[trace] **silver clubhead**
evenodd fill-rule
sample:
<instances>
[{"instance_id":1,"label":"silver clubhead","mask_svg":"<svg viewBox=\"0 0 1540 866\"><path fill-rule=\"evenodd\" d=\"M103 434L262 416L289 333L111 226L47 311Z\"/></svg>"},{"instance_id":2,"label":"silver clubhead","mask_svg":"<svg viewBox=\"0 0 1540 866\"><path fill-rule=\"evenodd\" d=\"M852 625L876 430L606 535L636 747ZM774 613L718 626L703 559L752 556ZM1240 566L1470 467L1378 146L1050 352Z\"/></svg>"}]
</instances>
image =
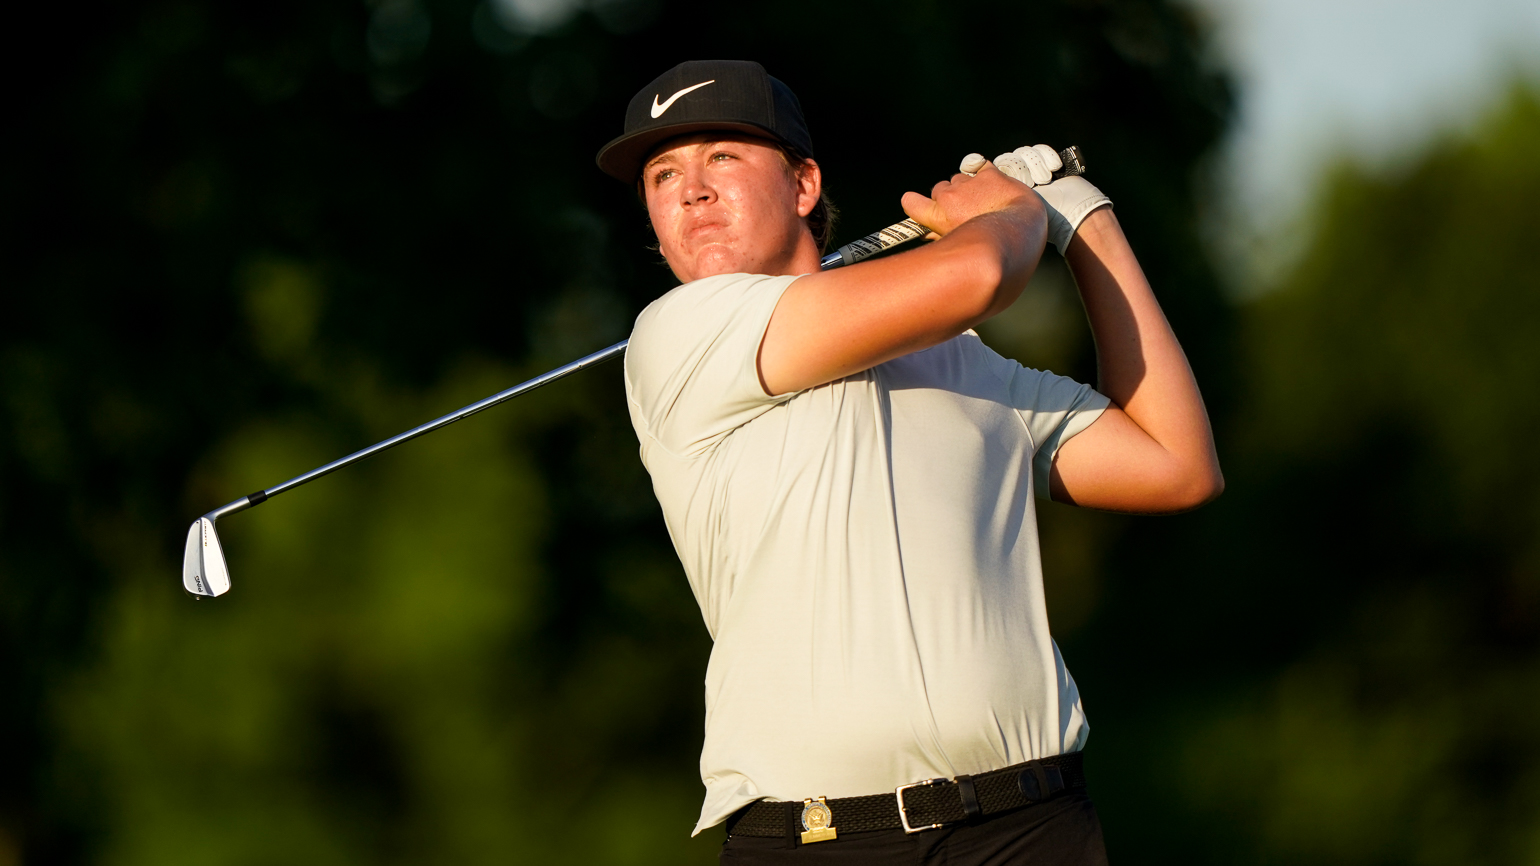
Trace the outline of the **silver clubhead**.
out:
<instances>
[{"instance_id":1,"label":"silver clubhead","mask_svg":"<svg viewBox=\"0 0 1540 866\"><path fill-rule=\"evenodd\" d=\"M230 587L228 572L214 521L204 517L194 522L190 528L185 549L183 571L184 588L196 597L217 597L229 591Z\"/></svg>"}]
</instances>

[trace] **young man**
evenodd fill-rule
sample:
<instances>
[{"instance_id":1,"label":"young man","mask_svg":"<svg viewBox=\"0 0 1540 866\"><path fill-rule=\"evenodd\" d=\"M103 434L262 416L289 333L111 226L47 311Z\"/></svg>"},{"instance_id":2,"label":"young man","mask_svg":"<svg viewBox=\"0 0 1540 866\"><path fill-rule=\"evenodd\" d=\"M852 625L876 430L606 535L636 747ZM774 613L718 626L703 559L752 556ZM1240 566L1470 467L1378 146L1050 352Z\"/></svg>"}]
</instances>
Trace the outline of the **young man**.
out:
<instances>
[{"instance_id":1,"label":"young man","mask_svg":"<svg viewBox=\"0 0 1540 866\"><path fill-rule=\"evenodd\" d=\"M706 677L706 733L700 768L708 792L696 831L728 821L723 862L1103 863L1102 835L1079 768L1087 727L1076 688L1049 634L1042 593L1033 494L1088 507L1155 514L1193 508L1217 496L1223 485L1204 407L1188 364L1102 194L1080 178L1051 181L1052 150L1025 148L996 161L1020 181L978 158L927 196L907 193L902 209L940 238L921 249L823 273L814 230L827 225L820 174L796 97L753 62L687 62L662 75L631 101L624 134L599 153L599 167L642 192L663 254L682 285L651 304L637 319L624 367L630 412L670 532L715 643ZM1013 303L1038 263L1047 239L1063 251L1080 288L1097 343L1101 391L1003 359L968 330Z\"/></svg>"}]
</instances>

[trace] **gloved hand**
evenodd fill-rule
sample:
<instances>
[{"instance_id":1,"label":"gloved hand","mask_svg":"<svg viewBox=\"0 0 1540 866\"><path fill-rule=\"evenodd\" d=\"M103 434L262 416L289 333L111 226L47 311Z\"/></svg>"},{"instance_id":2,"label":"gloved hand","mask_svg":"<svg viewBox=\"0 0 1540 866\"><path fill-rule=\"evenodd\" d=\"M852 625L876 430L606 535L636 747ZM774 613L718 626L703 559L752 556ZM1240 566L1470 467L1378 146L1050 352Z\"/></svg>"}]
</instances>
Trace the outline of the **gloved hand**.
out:
<instances>
[{"instance_id":1,"label":"gloved hand","mask_svg":"<svg viewBox=\"0 0 1540 866\"><path fill-rule=\"evenodd\" d=\"M1048 206L1048 239L1062 255L1066 250L1077 228L1089 214L1098 208L1112 204L1108 197L1082 177L1072 176L1054 180L1051 173L1062 167L1062 160L1050 146L1040 145L1023 147L997 157L994 164L999 171L1033 188ZM971 176L981 169L986 160L979 154L971 154L963 159L960 170Z\"/></svg>"}]
</instances>

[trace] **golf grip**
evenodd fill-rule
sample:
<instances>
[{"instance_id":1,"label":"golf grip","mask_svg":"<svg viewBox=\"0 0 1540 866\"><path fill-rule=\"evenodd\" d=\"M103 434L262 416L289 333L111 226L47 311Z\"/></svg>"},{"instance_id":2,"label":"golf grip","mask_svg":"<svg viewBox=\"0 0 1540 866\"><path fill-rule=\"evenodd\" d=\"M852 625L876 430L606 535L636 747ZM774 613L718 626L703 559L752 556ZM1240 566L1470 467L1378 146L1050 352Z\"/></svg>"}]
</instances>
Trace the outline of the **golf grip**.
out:
<instances>
[{"instance_id":1,"label":"golf grip","mask_svg":"<svg viewBox=\"0 0 1540 866\"><path fill-rule=\"evenodd\" d=\"M257 491L209 512L205 517L214 520L258 505L270 498L374 455L458 421L571 374L619 356L627 349L627 339L451 413L358 451L272 487ZM821 269L829 269L855 263L876 254L924 236L930 230L912 220L905 220L848 244L821 259ZM1078 147L1072 146L1059 152L1064 167L1054 173L1054 179L1085 174L1085 160Z\"/></svg>"},{"instance_id":2,"label":"golf grip","mask_svg":"<svg viewBox=\"0 0 1540 866\"><path fill-rule=\"evenodd\" d=\"M821 267L827 269L853 264L896 246L922 237L931 231L910 218L843 246L822 258ZM1055 180L1084 174L1086 169L1083 155L1077 146L1071 146L1059 152L1063 166L1052 174Z\"/></svg>"}]
</instances>

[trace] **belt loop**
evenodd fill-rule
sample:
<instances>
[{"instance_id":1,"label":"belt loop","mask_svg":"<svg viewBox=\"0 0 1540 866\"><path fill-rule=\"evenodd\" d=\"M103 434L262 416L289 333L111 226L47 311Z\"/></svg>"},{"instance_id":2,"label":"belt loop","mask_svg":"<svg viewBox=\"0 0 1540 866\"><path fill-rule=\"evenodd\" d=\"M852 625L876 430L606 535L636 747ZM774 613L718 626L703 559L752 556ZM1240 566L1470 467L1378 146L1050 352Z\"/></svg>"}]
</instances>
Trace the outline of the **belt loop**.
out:
<instances>
[{"instance_id":1,"label":"belt loop","mask_svg":"<svg viewBox=\"0 0 1540 866\"><path fill-rule=\"evenodd\" d=\"M1044 777L1047 783L1048 796L1051 796L1065 789L1066 785L1062 772L1057 766L1048 765L1043 768Z\"/></svg>"},{"instance_id":2,"label":"belt loop","mask_svg":"<svg viewBox=\"0 0 1540 866\"><path fill-rule=\"evenodd\" d=\"M799 822L800 812L798 808L801 804L795 801L786 801L783 805L786 849L795 849L797 845L798 833L796 827Z\"/></svg>"},{"instance_id":3,"label":"belt loop","mask_svg":"<svg viewBox=\"0 0 1540 866\"><path fill-rule=\"evenodd\" d=\"M971 776L964 774L956 777L955 781L957 785L965 815L966 820L973 820L982 816L983 812L978 800L974 782Z\"/></svg>"}]
</instances>

